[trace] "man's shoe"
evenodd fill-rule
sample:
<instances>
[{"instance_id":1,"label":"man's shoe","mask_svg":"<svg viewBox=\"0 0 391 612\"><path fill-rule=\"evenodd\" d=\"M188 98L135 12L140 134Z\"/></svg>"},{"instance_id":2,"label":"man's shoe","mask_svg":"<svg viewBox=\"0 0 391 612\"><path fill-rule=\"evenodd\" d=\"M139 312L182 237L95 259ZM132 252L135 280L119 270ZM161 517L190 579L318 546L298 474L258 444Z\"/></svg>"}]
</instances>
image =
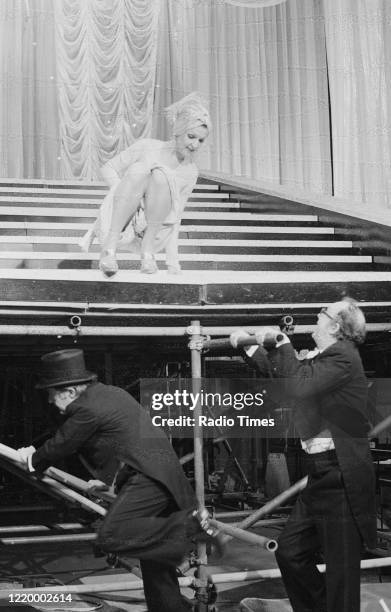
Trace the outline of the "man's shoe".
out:
<instances>
[{"instance_id":1,"label":"man's shoe","mask_svg":"<svg viewBox=\"0 0 391 612\"><path fill-rule=\"evenodd\" d=\"M118 264L115 257L115 252L112 250L106 250L102 252L100 258L99 267L100 269L106 277L110 277L114 275L118 272Z\"/></svg>"}]
</instances>

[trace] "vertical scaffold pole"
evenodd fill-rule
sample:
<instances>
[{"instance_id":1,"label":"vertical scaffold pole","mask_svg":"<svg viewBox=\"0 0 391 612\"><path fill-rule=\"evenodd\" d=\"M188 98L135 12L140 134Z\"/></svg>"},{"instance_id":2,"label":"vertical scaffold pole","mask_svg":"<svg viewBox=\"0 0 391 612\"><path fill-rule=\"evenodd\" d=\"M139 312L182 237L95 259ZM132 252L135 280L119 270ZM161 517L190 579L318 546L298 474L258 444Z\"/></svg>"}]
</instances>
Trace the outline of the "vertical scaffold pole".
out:
<instances>
[{"instance_id":1,"label":"vertical scaffold pole","mask_svg":"<svg viewBox=\"0 0 391 612\"><path fill-rule=\"evenodd\" d=\"M198 506L198 510L202 511L205 507L204 480L203 441L203 434L199 419L202 413L202 403L198 400L194 409L194 429L193 433L194 443L195 488ZM191 327L189 327L191 359L192 387L193 394L199 394L201 390L201 350L196 347L196 343L202 339L200 321L191 321ZM206 543L199 542L197 545L197 551L199 562L196 596L198 602L197 607L197 612L208 612L208 585L207 562Z\"/></svg>"}]
</instances>

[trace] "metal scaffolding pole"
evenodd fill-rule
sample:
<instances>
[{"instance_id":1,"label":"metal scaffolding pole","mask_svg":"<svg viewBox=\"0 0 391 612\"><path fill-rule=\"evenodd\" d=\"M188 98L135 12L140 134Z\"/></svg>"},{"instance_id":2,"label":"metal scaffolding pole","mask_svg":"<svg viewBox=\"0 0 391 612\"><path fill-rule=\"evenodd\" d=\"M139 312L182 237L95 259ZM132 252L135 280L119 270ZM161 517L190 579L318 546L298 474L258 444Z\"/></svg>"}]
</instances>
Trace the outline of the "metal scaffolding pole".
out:
<instances>
[{"instance_id":1,"label":"metal scaffolding pole","mask_svg":"<svg viewBox=\"0 0 391 612\"><path fill-rule=\"evenodd\" d=\"M202 513L205 509L204 474L203 447L203 435L202 428L200 424L200 417L202 414L202 406L199 398L194 409L194 429L193 433L194 445L195 489L198 507L198 512ZM189 329L190 341L189 346L191 353L192 391L195 397L200 397L201 385L201 351L196 348L196 342L201 340L201 330L199 321L193 320ZM198 542L197 547L197 552L199 561L198 576L198 586L196 594L198 602L198 612L208 612L208 582L207 561L206 542Z\"/></svg>"},{"instance_id":2,"label":"metal scaffolding pole","mask_svg":"<svg viewBox=\"0 0 391 612\"><path fill-rule=\"evenodd\" d=\"M9 601L11 596L18 594L59 593L100 593L141 590L143 586L142 580L131 580L127 579L126 581L118 581L104 582L97 584L78 584L52 585L43 587L27 588L8 588L0 589L0 601L6 599ZM225 572L218 574L213 574L209 577L214 584L224 584L238 582L257 581L269 578L281 578L281 573L276 567L271 569L242 571L236 572ZM383 557L379 558L362 560L360 565L361 569L368 569L386 567L391 566L391 557ZM192 576L179 578L179 583L180 587L190 587L197 588L197 581ZM325 573L325 564L322 564L317 567L321 573Z\"/></svg>"},{"instance_id":3,"label":"metal scaffolding pole","mask_svg":"<svg viewBox=\"0 0 391 612\"><path fill-rule=\"evenodd\" d=\"M83 321L78 329L72 325L39 325L35 324L27 325L0 324L0 335L35 336L91 336L106 337L110 336L117 337L175 337L184 336L187 332L186 327L171 327L157 326L153 327L119 326L103 326L86 325ZM244 328L247 332L252 334L262 330L265 326L250 325L241 326L237 325L225 326L207 326L203 327L203 331L206 336L221 336L226 337L233 331ZM383 323L378 323L374 322L366 325L367 332L376 332L391 331L391 323L387 322ZM310 334L315 330L315 325L295 325L295 334ZM228 347L228 343L220 345L213 345L217 348L221 348ZM222 338L223 343L226 338Z\"/></svg>"}]
</instances>

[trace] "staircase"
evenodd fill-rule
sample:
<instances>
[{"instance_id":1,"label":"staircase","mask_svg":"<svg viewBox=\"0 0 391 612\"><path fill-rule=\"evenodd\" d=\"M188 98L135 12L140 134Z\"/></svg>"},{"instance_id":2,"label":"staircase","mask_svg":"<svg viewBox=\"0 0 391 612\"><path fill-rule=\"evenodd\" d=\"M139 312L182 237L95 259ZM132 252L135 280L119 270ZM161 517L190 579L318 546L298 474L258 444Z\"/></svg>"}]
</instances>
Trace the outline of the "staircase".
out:
<instances>
[{"instance_id":1,"label":"staircase","mask_svg":"<svg viewBox=\"0 0 391 612\"><path fill-rule=\"evenodd\" d=\"M58 181L1 179L0 184L0 302L2 306L52 308L87 305L91 308L128 308L197 311L208 314L247 311L262 313L300 308L305 311L349 294L370 306L373 314L391 312L391 267L387 250L375 245L372 251L348 219L336 216L332 223L324 222L319 210L297 203L243 193L234 188L200 180L188 204L182 221L179 252L183 273L178 277L166 273L163 253L156 255L160 272L152 276L139 273L139 255L120 251L118 255L120 270L116 276L106 280L98 269L99 245L95 243L89 253L81 252L78 242L95 218L107 190L103 184L70 183Z\"/></svg>"}]
</instances>

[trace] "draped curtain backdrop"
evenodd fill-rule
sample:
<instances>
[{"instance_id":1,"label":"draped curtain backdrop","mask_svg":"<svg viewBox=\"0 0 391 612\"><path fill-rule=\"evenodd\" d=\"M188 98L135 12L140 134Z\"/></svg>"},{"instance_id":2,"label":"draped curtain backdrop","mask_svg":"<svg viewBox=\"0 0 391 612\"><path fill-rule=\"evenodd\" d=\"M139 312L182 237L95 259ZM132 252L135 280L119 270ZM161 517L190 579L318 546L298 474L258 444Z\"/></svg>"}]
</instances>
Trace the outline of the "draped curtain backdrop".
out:
<instances>
[{"instance_id":1,"label":"draped curtain backdrop","mask_svg":"<svg viewBox=\"0 0 391 612\"><path fill-rule=\"evenodd\" d=\"M330 84L334 179L335 195L385 208L391 208L391 3L387 0L324 0L327 50Z\"/></svg>"},{"instance_id":2,"label":"draped curtain backdrop","mask_svg":"<svg viewBox=\"0 0 391 612\"><path fill-rule=\"evenodd\" d=\"M56 0L54 4L56 15L56 45L60 123L64 175L89 178L96 176L97 167L138 138L150 136L155 78L157 29L160 0Z\"/></svg>"},{"instance_id":3,"label":"draped curtain backdrop","mask_svg":"<svg viewBox=\"0 0 391 612\"><path fill-rule=\"evenodd\" d=\"M155 129L161 137L167 134L161 110L164 106L192 90L199 90L209 99L214 129L201 159L202 167L237 175L245 175L330 194L331 187L329 115L323 9L321 0L293 0L267 8L242 8L221 2L192 0L173 1L166 0L161 12L155 107Z\"/></svg>"},{"instance_id":4,"label":"draped curtain backdrop","mask_svg":"<svg viewBox=\"0 0 391 612\"><path fill-rule=\"evenodd\" d=\"M0 79L2 84L0 121L1 125L1 175L8 177L44 177L92 179L99 177L99 166L138 137L150 136L156 63L157 28L160 0L0 0Z\"/></svg>"},{"instance_id":5,"label":"draped curtain backdrop","mask_svg":"<svg viewBox=\"0 0 391 612\"><path fill-rule=\"evenodd\" d=\"M53 3L49 0L34 0L33 5L25 0L0 0L0 162L1 166L0 173L2 177L57 177L61 175L59 123L57 96Z\"/></svg>"}]
</instances>

